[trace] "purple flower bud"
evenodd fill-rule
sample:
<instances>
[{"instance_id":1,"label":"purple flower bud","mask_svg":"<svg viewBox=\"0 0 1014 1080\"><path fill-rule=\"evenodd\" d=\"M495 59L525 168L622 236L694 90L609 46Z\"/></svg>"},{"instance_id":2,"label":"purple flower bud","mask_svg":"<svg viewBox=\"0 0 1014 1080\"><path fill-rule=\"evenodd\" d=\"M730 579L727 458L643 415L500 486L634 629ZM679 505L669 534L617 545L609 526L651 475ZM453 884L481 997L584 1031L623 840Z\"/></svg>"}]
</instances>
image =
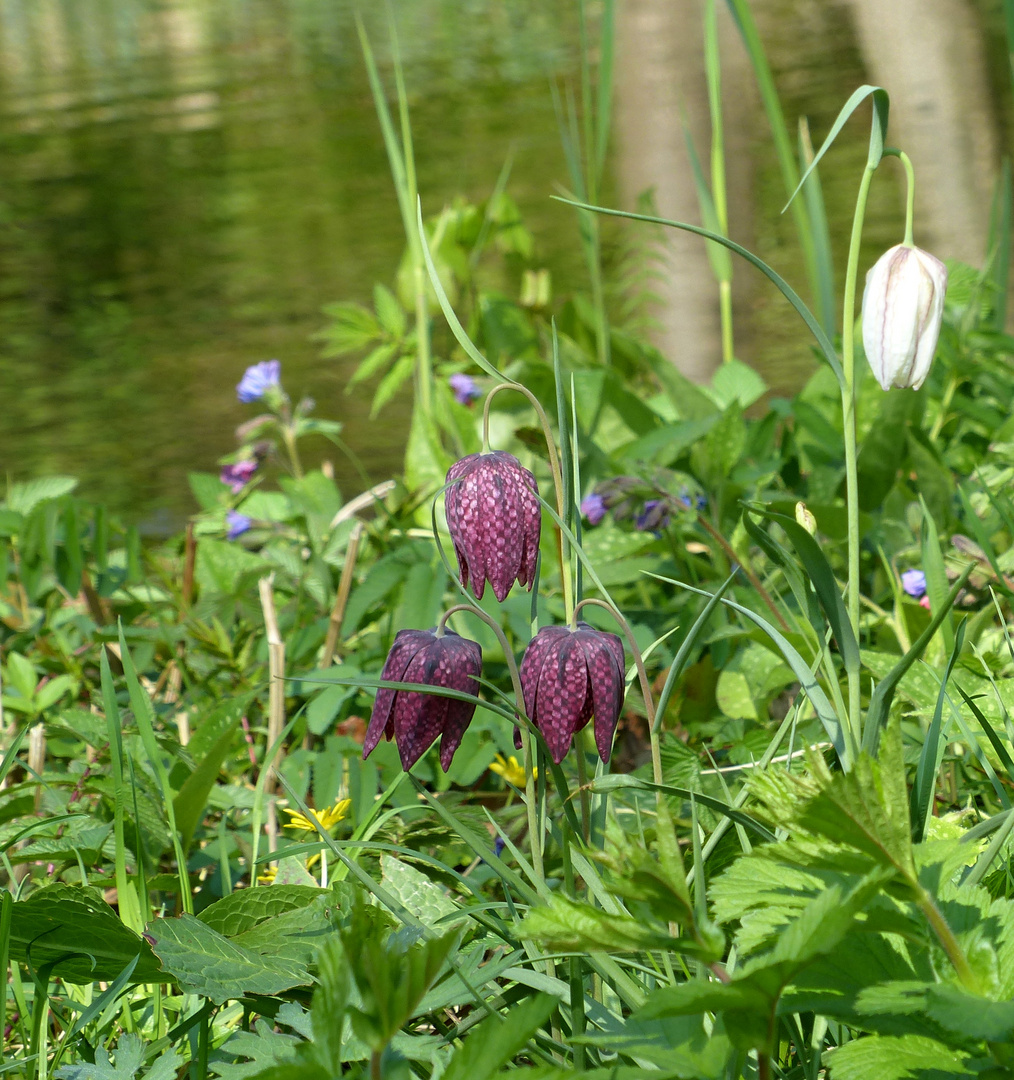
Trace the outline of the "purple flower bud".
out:
<instances>
[{"instance_id":1,"label":"purple flower bud","mask_svg":"<svg viewBox=\"0 0 1014 1080\"><path fill-rule=\"evenodd\" d=\"M670 516L664 500L650 499L643 504L642 511L635 519L635 527L639 530L657 533L669 524Z\"/></svg>"},{"instance_id":2,"label":"purple flower bud","mask_svg":"<svg viewBox=\"0 0 1014 1080\"><path fill-rule=\"evenodd\" d=\"M463 405L468 405L474 400L481 396L481 392L472 377L463 373L454 373L449 377L448 382L457 401Z\"/></svg>"},{"instance_id":3,"label":"purple flower bud","mask_svg":"<svg viewBox=\"0 0 1014 1080\"><path fill-rule=\"evenodd\" d=\"M236 510L230 509L226 513L227 539L234 540L250 529L252 525L252 519Z\"/></svg>"},{"instance_id":4,"label":"purple flower bud","mask_svg":"<svg viewBox=\"0 0 1014 1080\"><path fill-rule=\"evenodd\" d=\"M473 703L429 693L382 688L378 692L364 742L363 758L368 757L383 736L395 740L404 769L408 771L437 738L441 736L440 759L443 770L447 770L474 713ZM476 694L479 688L475 678L481 673L482 652L478 643L446 630L440 637L434 630L402 630L397 634L381 674L382 680L422 684Z\"/></svg>"},{"instance_id":5,"label":"purple flower bud","mask_svg":"<svg viewBox=\"0 0 1014 1080\"><path fill-rule=\"evenodd\" d=\"M280 381L280 361L274 360L264 361L247 368L241 380L237 386L237 396L240 402L250 403L261 399L270 388L278 386Z\"/></svg>"},{"instance_id":6,"label":"purple flower bud","mask_svg":"<svg viewBox=\"0 0 1014 1080\"><path fill-rule=\"evenodd\" d=\"M448 486L445 497L446 519L457 557L461 584L467 588L470 580L476 597L481 599L488 580L499 602L505 599L515 580L524 587L533 585L538 554L541 525L541 509L535 477L511 454L501 451L468 455L453 465L447 474Z\"/></svg>"},{"instance_id":7,"label":"purple flower bud","mask_svg":"<svg viewBox=\"0 0 1014 1080\"><path fill-rule=\"evenodd\" d=\"M221 469L220 476L221 483L228 485L234 495L241 492L258 468L259 462L254 459L248 459L226 465Z\"/></svg>"},{"instance_id":8,"label":"purple flower bud","mask_svg":"<svg viewBox=\"0 0 1014 1080\"><path fill-rule=\"evenodd\" d=\"M584 498L580 505L580 511L589 524L593 526L598 525L604 517L607 511L605 503L601 495L593 492Z\"/></svg>"},{"instance_id":9,"label":"purple flower bud","mask_svg":"<svg viewBox=\"0 0 1014 1080\"><path fill-rule=\"evenodd\" d=\"M553 760L559 764L570 748L573 736L594 716L595 741L601 760L608 761L625 691L623 644L618 636L596 630L582 621L575 632L566 627L552 626L542 629L529 644L521 664L520 674L526 714L542 733Z\"/></svg>"},{"instance_id":10,"label":"purple flower bud","mask_svg":"<svg viewBox=\"0 0 1014 1080\"><path fill-rule=\"evenodd\" d=\"M907 594L917 599L925 595L927 590L925 573L917 569L911 569L902 573L901 577L902 587Z\"/></svg>"}]
</instances>

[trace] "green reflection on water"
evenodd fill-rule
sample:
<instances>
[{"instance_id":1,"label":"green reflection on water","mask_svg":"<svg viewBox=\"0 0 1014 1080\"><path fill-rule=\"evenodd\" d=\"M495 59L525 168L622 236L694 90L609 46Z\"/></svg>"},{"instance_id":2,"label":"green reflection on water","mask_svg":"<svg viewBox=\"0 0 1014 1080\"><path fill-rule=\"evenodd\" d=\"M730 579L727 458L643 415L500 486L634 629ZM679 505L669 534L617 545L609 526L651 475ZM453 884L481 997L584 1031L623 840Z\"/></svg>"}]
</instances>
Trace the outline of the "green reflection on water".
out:
<instances>
[{"instance_id":1,"label":"green reflection on water","mask_svg":"<svg viewBox=\"0 0 1014 1080\"><path fill-rule=\"evenodd\" d=\"M234 385L249 362L278 356L291 396L313 395L322 415L338 416L375 480L389 475L399 464L408 402L396 402L374 424L366 421L369 393L342 394L351 365L322 360L309 336L323 324L320 307L337 299L368 299L374 280L391 281L404 241L348 3L331 0L76 3L7 0L0 8L0 392L0 463L12 473L67 472L83 477L85 492L160 527L175 523L192 507L186 471L209 468L234 445L232 430L252 413L235 401ZM424 204L431 213L458 191L479 199L490 191L509 148L516 149L511 188L560 282L581 273L569 215L546 198L564 172L548 80L572 74L574 29L568 2L474 0L401 4L399 18ZM351 465L335 459L339 479L349 491L359 485ZM375 19L370 31L383 61L385 26Z\"/></svg>"}]
</instances>

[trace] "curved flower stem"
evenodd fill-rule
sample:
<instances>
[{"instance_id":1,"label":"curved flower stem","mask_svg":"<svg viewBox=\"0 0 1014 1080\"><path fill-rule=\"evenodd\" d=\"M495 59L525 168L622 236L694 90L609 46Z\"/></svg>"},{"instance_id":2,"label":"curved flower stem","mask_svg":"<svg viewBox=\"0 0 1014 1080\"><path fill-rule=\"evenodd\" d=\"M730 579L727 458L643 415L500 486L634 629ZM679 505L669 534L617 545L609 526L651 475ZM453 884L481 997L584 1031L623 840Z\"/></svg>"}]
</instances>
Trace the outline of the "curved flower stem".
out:
<instances>
[{"instance_id":1,"label":"curved flower stem","mask_svg":"<svg viewBox=\"0 0 1014 1080\"><path fill-rule=\"evenodd\" d=\"M857 458L856 400L854 335L855 323L855 301L860 244L867 201L875 166L867 165L861 180L851 234L844 293L844 306L842 326L842 366L844 377L842 385L842 405L846 470L847 527L848 545L848 613L855 639L859 641L860 595L860 546ZM848 674L849 708L848 727L854 750L858 749L862 738L860 711L861 699L859 672L850 670Z\"/></svg>"},{"instance_id":2,"label":"curved flower stem","mask_svg":"<svg viewBox=\"0 0 1014 1080\"><path fill-rule=\"evenodd\" d=\"M541 425L546 442L551 472L556 495L557 511L561 520L566 520L566 508L564 504L564 489L562 472L558 453L548 417L535 395L520 383L504 382L494 387L488 394L484 402L483 419L483 446L485 451L489 445L489 413L492 400L496 394L504 390L515 390L527 397L534 409ZM571 622L573 611L573 593L563 533L554 523L557 539L566 622Z\"/></svg>"},{"instance_id":3,"label":"curved flower stem","mask_svg":"<svg viewBox=\"0 0 1014 1080\"><path fill-rule=\"evenodd\" d=\"M905 229L903 244L907 247L914 247L913 230L914 213L915 181L914 168L910 159L904 151L889 149L885 151L885 156L898 156L905 170L907 185Z\"/></svg>"},{"instance_id":4,"label":"curved flower stem","mask_svg":"<svg viewBox=\"0 0 1014 1080\"><path fill-rule=\"evenodd\" d=\"M526 788L525 798L529 836L529 843L533 868L540 881L544 884L545 880L541 837L538 828L536 789L533 766L533 737L530 731L524 733ZM502 628L493 618L474 603L455 604L443 614L437 626L437 636L442 635L446 622L453 613L463 611L476 615L491 628L502 648L508 668L519 712L524 712L524 698L517 663Z\"/></svg>"},{"instance_id":5,"label":"curved flower stem","mask_svg":"<svg viewBox=\"0 0 1014 1080\"><path fill-rule=\"evenodd\" d=\"M587 605L598 606L611 613L623 631L634 659L642 692L649 729L654 781L657 785L663 783L660 755L660 735L655 729L655 708L650 683L647 676L640 650L637 645L630 626L619 610L607 602L597 598L588 598L581 601L575 609L572 621L574 623L581 608Z\"/></svg>"}]
</instances>

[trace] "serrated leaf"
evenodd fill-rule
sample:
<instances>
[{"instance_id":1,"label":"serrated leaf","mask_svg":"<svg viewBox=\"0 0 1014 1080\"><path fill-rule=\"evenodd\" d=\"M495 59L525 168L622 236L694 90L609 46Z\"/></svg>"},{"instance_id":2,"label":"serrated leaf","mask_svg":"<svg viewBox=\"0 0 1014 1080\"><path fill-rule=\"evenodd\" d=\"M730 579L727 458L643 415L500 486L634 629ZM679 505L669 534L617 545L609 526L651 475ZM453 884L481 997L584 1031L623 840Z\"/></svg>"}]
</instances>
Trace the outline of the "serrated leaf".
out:
<instances>
[{"instance_id":1,"label":"serrated leaf","mask_svg":"<svg viewBox=\"0 0 1014 1080\"><path fill-rule=\"evenodd\" d=\"M378 283L374 287L374 304L378 319L382 327L392 336L399 339L404 336L406 328L406 313L392 292L382 284Z\"/></svg>"},{"instance_id":2,"label":"serrated leaf","mask_svg":"<svg viewBox=\"0 0 1014 1080\"><path fill-rule=\"evenodd\" d=\"M162 1053L152 1067L142 1074L140 1070L145 1056L145 1050L140 1038L132 1033L126 1033L118 1041L115 1052L115 1065L109 1055L101 1046L95 1050L95 1062L61 1066L54 1075L61 1080L133 1080L142 1075L147 1080L168 1080L175 1077L183 1058L173 1049Z\"/></svg>"},{"instance_id":3,"label":"serrated leaf","mask_svg":"<svg viewBox=\"0 0 1014 1080\"><path fill-rule=\"evenodd\" d=\"M970 1054L948 1047L932 1039L916 1035L905 1035L900 1037L872 1036L854 1040L833 1051L827 1058L833 1080L911 1080L931 1076L936 1080L945 1080L949 1077L960 1078L973 1078L979 1070L970 1068Z\"/></svg>"},{"instance_id":4,"label":"serrated leaf","mask_svg":"<svg viewBox=\"0 0 1014 1080\"><path fill-rule=\"evenodd\" d=\"M370 379L380 372L399 351L399 343L383 343L371 351L356 368L346 384L346 393L351 392L352 388L359 383Z\"/></svg>"},{"instance_id":5,"label":"serrated leaf","mask_svg":"<svg viewBox=\"0 0 1014 1080\"><path fill-rule=\"evenodd\" d=\"M399 358L379 383L371 405L370 419L373 419L394 396L407 380L411 378L415 368L416 359L414 355L406 354Z\"/></svg>"},{"instance_id":6,"label":"serrated leaf","mask_svg":"<svg viewBox=\"0 0 1014 1080\"><path fill-rule=\"evenodd\" d=\"M63 476L51 476L13 483L9 486L5 506L8 510L25 515L29 514L40 503L67 495L76 488L78 482L75 478Z\"/></svg>"},{"instance_id":7,"label":"serrated leaf","mask_svg":"<svg viewBox=\"0 0 1014 1080\"><path fill-rule=\"evenodd\" d=\"M342 302L325 306L323 310L331 318L332 322L316 336L326 344L321 354L328 358L342 356L366 347L382 335L382 329L374 315L369 309L355 302Z\"/></svg>"}]
</instances>

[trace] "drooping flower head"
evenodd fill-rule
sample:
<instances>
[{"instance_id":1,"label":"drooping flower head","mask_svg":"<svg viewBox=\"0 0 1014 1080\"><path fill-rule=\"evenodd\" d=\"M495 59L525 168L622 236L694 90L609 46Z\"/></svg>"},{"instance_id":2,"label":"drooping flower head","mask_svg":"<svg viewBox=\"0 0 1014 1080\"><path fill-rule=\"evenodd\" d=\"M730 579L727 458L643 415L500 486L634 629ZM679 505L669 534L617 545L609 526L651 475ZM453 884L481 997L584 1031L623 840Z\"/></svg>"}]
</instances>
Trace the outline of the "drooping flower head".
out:
<instances>
[{"instance_id":1,"label":"drooping flower head","mask_svg":"<svg viewBox=\"0 0 1014 1080\"><path fill-rule=\"evenodd\" d=\"M259 467L259 462L255 459L246 459L223 466L220 472L220 481L230 487L233 494L239 494L252 477Z\"/></svg>"},{"instance_id":2,"label":"drooping flower head","mask_svg":"<svg viewBox=\"0 0 1014 1080\"><path fill-rule=\"evenodd\" d=\"M916 247L900 244L886 251L868 272L862 303L862 329L864 349L872 370L884 391L893 387L919 389L929 373L940 331L947 280L947 268L938 258Z\"/></svg>"},{"instance_id":3,"label":"drooping flower head","mask_svg":"<svg viewBox=\"0 0 1014 1080\"><path fill-rule=\"evenodd\" d=\"M640 513L635 517L635 528L641 531L649 531L658 534L669 525L670 519L669 507L665 499L651 499L644 502Z\"/></svg>"},{"instance_id":4,"label":"drooping flower head","mask_svg":"<svg viewBox=\"0 0 1014 1080\"><path fill-rule=\"evenodd\" d=\"M541 521L541 509L534 475L512 455L504 451L471 454L453 465L448 472L445 500L446 519L458 562L461 585L467 587L470 581L476 597L481 599L487 580L499 602L505 599L515 580L524 587L533 585L538 555Z\"/></svg>"},{"instance_id":5,"label":"drooping flower head","mask_svg":"<svg viewBox=\"0 0 1014 1080\"><path fill-rule=\"evenodd\" d=\"M906 593L916 599L923 597L927 591L927 586L925 573L921 570L917 569L911 569L902 573L901 577L902 587Z\"/></svg>"},{"instance_id":6,"label":"drooping flower head","mask_svg":"<svg viewBox=\"0 0 1014 1080\"><path fill-rule=\"evenodd\" d=\"M408 771L440 735L440 762L446 772L474 713L474 703L419 691L396 690L382 687L378 691L364 741L363 759L367 758L383 737L395 740L404 769ZM404 629L397 634L381 674L383 680L427 685L476 694L479 688L476 679L481 671L482 654L479 644L445 629L439 637L435 628L429 630Z\"/></svg>"},{"instance_id":7,"label":"drooping flower head","mask_svg":"<svg viewBox=\"0 0 1014 1080\"><path fill-rule=\"evenodd\" d=\"M472 377L463 373L454 373L449 377L448 382L457 401L463 405L468 405L482 394Z\"/></svg>"},{"instance_id":8,"label":"drooping flower head","mask_svg":"<svg viewBox=\"0 0 1014 1080\"><path fill-rule=\"evenodd\" d=\"M252 518L235 510L231 509L226 512L227 539L234 540L249 530L252 526Z\"/></svg>"},{"instance_id":9,"label":"drooping flower head","mask_svg":"<svg viewBox=\"0 0 1014 1080\"><path fill-rule=\"evenodd\" d=\"M580 505L580 512L590 525L594 526L599 524L605 516L607 511L606 505L601 495L594 492L584 498Z\"/></svg>"},{"instance_id":10,"label":"drooping flower head","mask_svg":"<svg viewBox=\"0 0 1014 1080\"><path fill-rule=\"evenodd\" d=\"M254 364L247 368L237 387L237 396L240 402L249 403L259 400L273 387L278 387L280 380L280 360L274 359Z\"/></svg>"},{"instance_id":11,"label":"drooping flower head","mask_svg":"<svg viewBox=\"0 0 1014 1080\"><path fill-rule=\"evenodd\" d=\"M554 762L560 763L570 748L573 735L584 727L593 716L596 747L602 760L608 761L625 691L623 644L619 636L597 630L580 621L575 630L560 626L544 627L530 642L521 664L520 674L526 714L542 733Z\"/></svg>"}]
</instances>

